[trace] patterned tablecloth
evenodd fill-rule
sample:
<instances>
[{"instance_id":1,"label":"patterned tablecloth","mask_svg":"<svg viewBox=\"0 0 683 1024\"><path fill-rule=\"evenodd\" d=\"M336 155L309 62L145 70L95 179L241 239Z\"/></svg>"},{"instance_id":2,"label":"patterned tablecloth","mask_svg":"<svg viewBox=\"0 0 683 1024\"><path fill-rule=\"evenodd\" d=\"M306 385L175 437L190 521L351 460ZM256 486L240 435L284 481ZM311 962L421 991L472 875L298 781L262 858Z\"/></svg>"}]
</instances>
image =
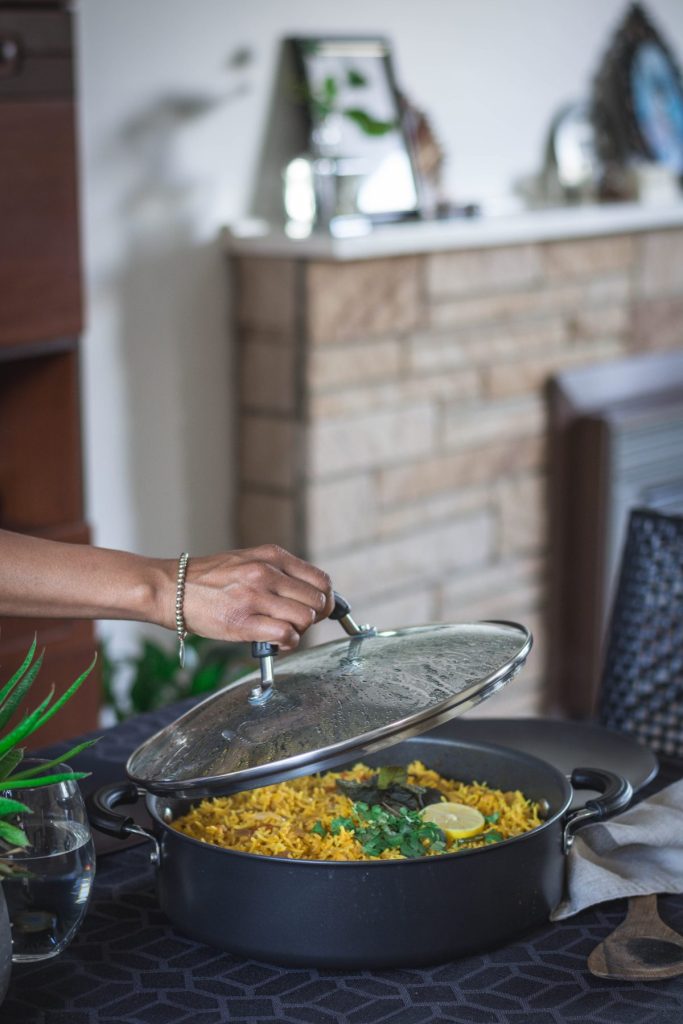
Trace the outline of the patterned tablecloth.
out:
<instances>
[{"instance_id":1,"label":"patterned tablecloth","mask_svg":"<svg viewBox=\"0 0 683 1024\"><path fill-rule=\"evenodd\" d=\"M277 1021L286 1024L418 1024L445 1022L468 1024L630 1024L683 1024L683 977L656 983L605 982L590 976L585 963L589 953L624 917L625 901L606 904L567 921L545 927L502 949L428 969L344 973L286 968L240 959L189 940L172 929L157 906L147 844L99 857L91 906L74 944L54 960L14 967L9 993L0 1010L0 1024L264 1024ZM178 714L178 707L138 717L109 731L95 748L80 758L93 773L89 786L122 778L125 758L147 736ZM660 897L660 912L667 923L683 933L683 897Z\"/></svg>"}]
</instances>

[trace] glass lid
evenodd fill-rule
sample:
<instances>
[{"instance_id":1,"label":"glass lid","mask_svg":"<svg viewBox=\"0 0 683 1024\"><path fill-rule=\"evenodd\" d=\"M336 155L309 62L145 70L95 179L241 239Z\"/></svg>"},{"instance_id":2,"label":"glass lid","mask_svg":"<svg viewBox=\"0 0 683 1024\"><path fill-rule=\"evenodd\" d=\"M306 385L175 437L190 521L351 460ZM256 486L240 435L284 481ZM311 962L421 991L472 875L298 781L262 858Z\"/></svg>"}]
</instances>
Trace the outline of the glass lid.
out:
<instances>
[{"instance_id":1,"label":"glass lid","mask_svg":"<svg viewBox=\"0 0 683 1024\"><path fill-rule=\"evenodd\" d=\"M527 628L511 622L484 622L473 624L440 624L383 631L357 626L348 615L337 615L351 636L275 660L273 672L270 645L253 645L255 655L262 658L261 668L208 698L142 744L130 757L126 768L131 779L151 792L191 798L223 794L273 783L293 776L335 767L431 728L473 707L509 682L524 664L533 641Z\"/></svg>"}]
</instances>

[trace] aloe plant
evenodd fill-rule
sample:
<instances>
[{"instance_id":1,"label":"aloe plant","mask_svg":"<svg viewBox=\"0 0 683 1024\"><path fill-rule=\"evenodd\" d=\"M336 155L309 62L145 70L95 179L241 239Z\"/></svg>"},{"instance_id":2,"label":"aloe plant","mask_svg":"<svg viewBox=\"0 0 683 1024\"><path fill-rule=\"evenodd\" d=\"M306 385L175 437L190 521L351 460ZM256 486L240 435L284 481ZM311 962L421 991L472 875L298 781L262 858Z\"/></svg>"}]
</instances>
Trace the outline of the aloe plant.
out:
<instances>
[{"instance_id":1,"label":"aloe plant","mask_svg":"<svg viewBox=\"0 0 683 1024\"><path fill-rule=\"evenodd\" d=\"M21 826L20 814L30 809L19 800L1 795L3 791L34 788L62 781L83 779L87 772L49 772L54 768L94 744L97 740L89 740L76 745L56 759L21 771L21 766L25 752L22 743L32 736L56 714L73 696L91 672L96 660L56 699L54 686L33 711L26 711L16 725L10 725L11 719L20 712L43 663L44 651L36 657L36 639L34 639L21 666L0 689L0 850L27 846L28 840ZM3 865L0 861L0 879L3 873Z\"/></svg>"}]
</instances>

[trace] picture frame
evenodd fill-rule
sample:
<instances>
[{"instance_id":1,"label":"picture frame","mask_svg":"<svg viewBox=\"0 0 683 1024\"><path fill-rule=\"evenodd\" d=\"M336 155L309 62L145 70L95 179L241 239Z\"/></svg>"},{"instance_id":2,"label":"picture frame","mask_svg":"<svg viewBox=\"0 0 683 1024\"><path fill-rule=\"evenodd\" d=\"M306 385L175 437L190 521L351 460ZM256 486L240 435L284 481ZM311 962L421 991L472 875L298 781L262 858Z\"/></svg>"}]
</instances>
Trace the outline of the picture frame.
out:
<instances>
[{"instance_id":1,"label":"picture frame","mask_svg":"<svg viewBox=\"0 0 683 1024\"><path fill-rule=\"evenodd\" d=\"M333 37L311 36L287 39L293 51L296 72L295 95L305 120L311 156L314 162L319 222L325 225L338 218L364 218L372 224L418 218L420 214L420 193L414 158L404 124L404 104L396 84L389 41L381 37Z\"/></svg>"},{"instance_id":2,"label":"picture frame","mask_svg":"<svg viewBox=\"0 0 683 1024\"><path fill-rule=\"evenodd\" d=\"M683 79L672 50L651 22L640 4L633 3L604 58L594 86L592 110L600 155L606 165L625 167L638 162L658 163L667 167L679 178L683 177Z\"/></svg>"}]
</instances>

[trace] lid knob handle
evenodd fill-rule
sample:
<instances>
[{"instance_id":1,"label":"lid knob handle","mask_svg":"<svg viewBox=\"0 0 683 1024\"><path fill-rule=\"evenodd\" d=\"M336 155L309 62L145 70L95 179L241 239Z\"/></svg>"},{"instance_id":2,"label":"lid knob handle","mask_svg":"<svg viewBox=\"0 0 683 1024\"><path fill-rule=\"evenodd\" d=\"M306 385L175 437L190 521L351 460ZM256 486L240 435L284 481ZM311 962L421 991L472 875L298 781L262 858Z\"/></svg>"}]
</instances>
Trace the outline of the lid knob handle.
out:
<instances>
[{"instance_id":1,"label":"lid knob handle","mask_svg":"<svg viewBox=\"0 0 683 1024\"><path fill-rule=\"evenodd\" d=\"M349 636L355 637L372 635L376 633L375 627L367 625L363 626L358 625L350 614L351 610L350 604L339 594L335 591L334 593L335 603L333 610L329 615L330 620L339 621L342 627Z\"/></svg>"},{"instance_id":2,"label":"lid knob handle","mask_svg":"<svg viewBox=\"0 0 683 1024\"><path fill-rule=\"evenodd\" d=\"M268 642L252 642L251 649L252 657L257 658L259 662L261 677L260 683L253 688L248 699L250 704L262 705L270 698L274 681L273 664L273 658L278 652L278 646Z\"/></svg>"}]
</instances>

